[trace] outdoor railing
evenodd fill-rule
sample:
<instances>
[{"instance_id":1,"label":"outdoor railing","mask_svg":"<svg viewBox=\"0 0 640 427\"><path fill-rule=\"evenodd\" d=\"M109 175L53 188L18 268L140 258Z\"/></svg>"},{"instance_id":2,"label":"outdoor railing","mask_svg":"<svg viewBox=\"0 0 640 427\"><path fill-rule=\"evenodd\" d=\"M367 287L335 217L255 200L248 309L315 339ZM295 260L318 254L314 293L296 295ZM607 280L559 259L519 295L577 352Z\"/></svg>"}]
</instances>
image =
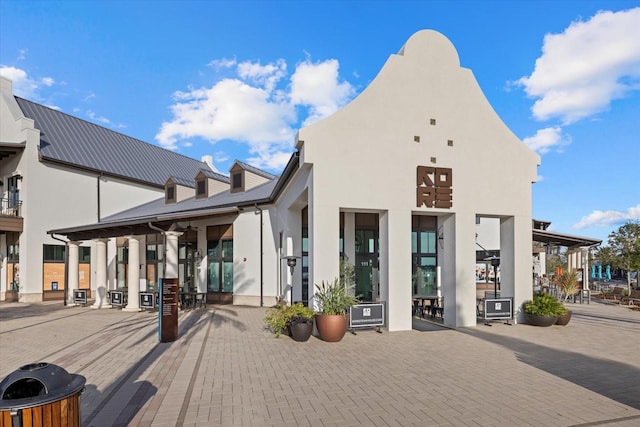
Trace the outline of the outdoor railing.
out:
<instances>
[{"instance_id":1,"label":"outdoor railing","mask_svg":"<svg viewBox=\"0 0 640 427\"><path fill-rule=\"evenodd\" d=\"M21 209L22 201L17 201L13 199L9 199L3 198L0 202L0 215L4 216L21 217Z\"/></svg>"}]
</instances>

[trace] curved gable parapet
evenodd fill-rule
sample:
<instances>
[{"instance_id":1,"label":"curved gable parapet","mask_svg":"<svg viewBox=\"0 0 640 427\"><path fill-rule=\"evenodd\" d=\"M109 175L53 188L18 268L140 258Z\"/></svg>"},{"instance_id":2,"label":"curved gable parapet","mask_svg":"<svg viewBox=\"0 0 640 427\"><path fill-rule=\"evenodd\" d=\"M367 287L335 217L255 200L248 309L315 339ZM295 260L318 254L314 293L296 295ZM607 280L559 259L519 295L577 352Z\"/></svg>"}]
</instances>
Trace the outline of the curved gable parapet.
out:
<instances>
[{"instance_id":1,"label":"curved gable parapet","mask_svg":"<svg viewBox=\"0 0 640 427\"><path fill-rule=\"evenodd\" d=\"M461 67L457 51L451 41L439 32L432 30L422 30L413 34L403 46L397 54L409 58L413 61L430 64L428 66L448 69Z\"/></svg>"},{"instance_id":2,"label":"curved gable parapet","mask_svg":"<svg viewBox=\"0 0 640 427\"><path fill-rule=\"evenodd\" d=\"M421 30L410 37L397 54L391 54L376 77L359 95L343 108L326 118L301 129L298 134L299 140L304 142L304 163L314 163L321 153L333 146L343 149L348 146L355 151L378 140L377 147L397 148L400 141L411 141L419 137L424 141L431 141L430 156L448 155L440 149L451 139L457 147L465 147L466 153L473 157L475 151L499 150L506 155L519 157L535 179L535 168L539 163L539 157L518 139L497 114L487 99L470 69L461 67L458 52L448 38L434 30ZM437 127L428 125L431 119L437 121ZM314 141L322 141L322 147L315 146Z\"/></svg>"},{"instance_id":3,"label":"curved gable parapet","mask_svg":"<svg viewBox=\"0 0 640 427\"><path fill-rule=\"evenodd\" d=\"M347 204L357 191L348 188L350 183L365 184L372 188L385 188L391 178L406 194L398 199L399 203L411 199L410 191L415 191L416 167L437 167L455 171L455 194L474 193L474 198L456 197L457 207L465 199L477 209L489 212L496 185L501 185L504 212L516 201L526 209L531 183L536 180L540 157L519 140L498 115L488 101L470 69L461 67L458 52L446 37L436 31L424 30L412 35L397 54L391 54L374 80L350 103L329 117L301 129L298 133L298 147L301 151L301 162L314 167L314 176L328 188L341 187L345 192L333 192L330 196L338 200L342 193ZM386 203L381 193L368 195L367 203L376 204Z\"/></svg>"}]
</instances>

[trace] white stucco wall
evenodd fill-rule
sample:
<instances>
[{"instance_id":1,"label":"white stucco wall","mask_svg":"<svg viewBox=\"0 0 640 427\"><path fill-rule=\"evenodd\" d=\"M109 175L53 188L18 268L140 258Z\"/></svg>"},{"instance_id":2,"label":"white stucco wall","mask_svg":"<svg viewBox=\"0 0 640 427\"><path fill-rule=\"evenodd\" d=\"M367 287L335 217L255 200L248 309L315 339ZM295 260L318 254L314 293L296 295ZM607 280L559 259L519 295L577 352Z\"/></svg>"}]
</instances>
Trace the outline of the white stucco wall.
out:
<instances>
[{"instance_id":1,"label":"white stucco wall","mask_svg":"<svg viewBox=\"0 0 640 427\"><path fill-rule=\"evenodd\" d=\"M477 242L479 246L477 246L476 250L481 250L483 248L489 251L492 250L500 250L500 220L497 218L480 218L480 223L476 224Z\"/></svg>"},{"instance_id":2,"label":"white stucco wall","mask_svg":"<svg viewBox=\"0 0 640 427\"><path fill-rule=\"evenodd\" d=\"M22 206L21 212L24 219L24 227L20 239L20 282L23 301L38 301L42 299L43 244L58 245L64 244L52 238L47 234L48 230L81 224L90 224L98 221L98 174L38 161L38 146L40 142L40 132L33 127L34 121L24 118L14 98L10 95L11 85L2 79L2 98L0 102L0 140L4 142L27 142L23 154L0 162L0 174L4 178L15 173L22 175L22 179L19 183ZM164 196L163 190L108 177L103 177L100 181L100 213L103 217ZM82 246L92 247L92 259L95 255L94 242L82 242ZM95 279L95 270L92 266L91 281L93 286ZM110 257L115 256L115 251L110 251ZM5 275L7 270L2 270L1 274Z\"/></svg>"},{"instance_id":3,"label":"white stucco wall","mask_svg":"<svg viewBox=\"0 0 640 427\"><path fill-rule=\"evenodd\" d=\"M339 210L344 207L381 213L381 246L380 261L381 287L388 286L389 326L391 330L409 329L411 325L409 305L411 297L410 243L411 214L445 215L439 225L448 218L444 234L444 258L450 267L443 269L443 291L445 299L445 322L457 326L475 325L475 216L482 215L516 219L517 230L525 229L519 224L527 224L526 234L518 234L514 242L516 265L531 264L531 184L535 179L539 157L518 140L493 111L470 71L460 67L457 53L448 39L436 32L427 30L414 34L398 55L392 55L371 85L351 103L333 115L299 131L299 146L303 148L301 161L313 167L313 183L308 189L311 247L314 254L310 269L311 281L336 277L338 272L338 254ZM453 174L453 207L448 209L416 207L416 166L451 167ZM511 281L525 283L530 290L531 266L516 269Z\"/></svg>"}]
</instances>

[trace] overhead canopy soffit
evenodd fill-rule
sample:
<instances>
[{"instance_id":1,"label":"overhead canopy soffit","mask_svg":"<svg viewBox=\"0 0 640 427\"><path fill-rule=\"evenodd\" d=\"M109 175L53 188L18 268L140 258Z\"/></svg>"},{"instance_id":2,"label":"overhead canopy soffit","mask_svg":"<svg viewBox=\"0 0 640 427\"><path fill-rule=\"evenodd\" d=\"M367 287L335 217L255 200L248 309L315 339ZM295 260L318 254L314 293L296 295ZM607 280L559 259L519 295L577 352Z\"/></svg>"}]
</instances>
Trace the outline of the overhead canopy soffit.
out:
<instances>
[{"instance_id":1,"label":"overhead canopy soffit","mask_svg":"<svg viewBox=\"0 0 640 427\"><path fill-rule=\"evenodd\" d=\"M543 243L548 245L561 246L569 248L578 247L594 246L602 243L602 240L564 234L552 232L545 230L533 229L533 241Z\"/></svg>"}]
</instances>

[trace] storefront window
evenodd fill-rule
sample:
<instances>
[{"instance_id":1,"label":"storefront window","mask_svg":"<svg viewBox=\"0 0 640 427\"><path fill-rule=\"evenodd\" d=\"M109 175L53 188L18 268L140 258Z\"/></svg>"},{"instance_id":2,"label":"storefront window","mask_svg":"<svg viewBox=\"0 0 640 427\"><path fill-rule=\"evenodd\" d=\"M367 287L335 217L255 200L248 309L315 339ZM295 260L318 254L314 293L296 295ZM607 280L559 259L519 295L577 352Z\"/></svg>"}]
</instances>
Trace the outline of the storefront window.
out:
<instances>
[{"instance_id":1,"label":"storefront window","mask_svg":"<svg viewBox=\"0 0 640 427\"><path fill-rule=\"evenodd\" d=\"M411 242L412 248L412 293L415 295L437 295L437 243L437 235L435 227L436 223L434 217L428 217L414 216L412 222Z\"/></svg>"}]
</instances>

